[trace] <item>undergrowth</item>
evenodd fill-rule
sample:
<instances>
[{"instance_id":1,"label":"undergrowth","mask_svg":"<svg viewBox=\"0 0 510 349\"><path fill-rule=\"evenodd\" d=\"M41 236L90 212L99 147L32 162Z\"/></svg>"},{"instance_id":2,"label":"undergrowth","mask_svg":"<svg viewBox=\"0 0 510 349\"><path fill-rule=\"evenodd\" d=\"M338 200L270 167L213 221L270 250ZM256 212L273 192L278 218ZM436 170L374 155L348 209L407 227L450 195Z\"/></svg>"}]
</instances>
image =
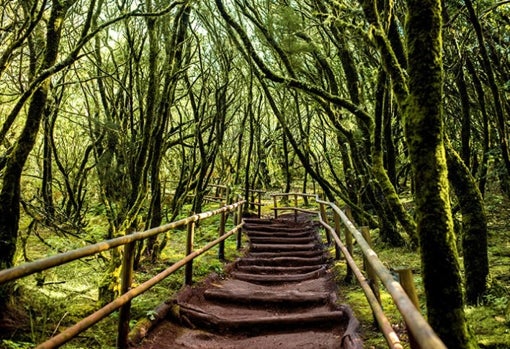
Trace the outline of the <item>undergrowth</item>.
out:
<instances>
[{"instance_id":1,"label":"undergrowth","mask_svg":"<svg viewBox=\"0 0 510 349\"><path fill-rule=\"evenodd\" d=\"M0 337L0 349L18 349L33 348L35 344L43 342L64 329L73 325L99 308L97 301L98 297L98 287L107 264L104 258L96 256L76 261L26 277L17 282L17 303L13 307L13 318L8 320L13 323L9 334L3 333ZM184 285L184 266L163 281L132 301L130 327L134 326L139 320L152 317L156 307L173 296ZM185 257L186 227L168 232L168 242L157 263L143 261L134 276L133 286L139 285ZM118 312L114 312L105 319L90 328L62 347L70 349L93 348L115 348L118 318ZM56 237L49 231L42 231L37 236L31 235L25 238L26 246L20 258L34 260L83 246L83 242L71 241L66 245L62 238ZM211 273L223 274L223 263L234 260L240 253L236 248L236 236L234 235L225 240L225 261L218 260L218 248L215 247L195 259L193 265L193 281L198 282ZM219 215L200 221L196 228L194 243L194 248L198 249L218 237ZM100 238L106 228L100 224L88 230L88 238ZM234 227L231 214L226 226L226 232ZM214 206L205 207L204 211L218 208L216 203Z\"/></svg>"},{"instance_id":2,"label":"undergrowth","mask_svg":"<svg viewBox=\"0 0 510 349\"><path fill-rule=\"evenodd\" d=\"M470 306L465 309L468 324L480 347L486 349L506 349L510 347L510 229L507 223L510 218L510 202L498 196L488 196L486 200L489 228L489 242L490 284L487 292L482 302L475 306ZM357 284L345 282L346 266L345 261L337 261L334 267L337 276L340 292L340 301L347 303L353 308L355 314L361 323L361 334L364 340L365 348L377 349L389 347L376 325L369 305L361 289ZM390 271L403 267L407 267L413 269L413 278L419 299L421 313L426 317L426 311L422 278L421 274L419 254L406 248L392 248L378 240L377 235L373 232L373 248L377 253L379 258ZM381 285L380 290L383 309L395 331L399 336L404 348L409 348L404 322L390 296ZM361 252L355 248L354 254L358 265L362 265Z\"/></svg>"},{"instance_id":3,"label":"undergrowth","mask_svg":"<svg viewBox=\"0 0 510 349\"><path fill-rule=\"evenodd\" d=\"M31 348L98 309L97 300L97 290L106 261L96 257L91 257L21 279L17 284L16 323L9 335L0 338L0 349L20 349ZM485 199L489 216L489 253L491 280L490 288L481 304L465 309L471 331L476 337L481 348L497 349L510 347L510 229L507 224L510 217L510 203L500 197L492 196ZM344 279L346 268L345 260L336 261L333 268L340 288L339 301L349 304L360 321L364 347L373 349L388 348L385 340L375 324L371 310L360 287L355 282L347 283ZM153 317L156 306L170 298L183 286L184 274L182 268L132 302L131 327L142 319ZM420 303L422 315L426 313L419 254L404 248L392 248L380 242L376 232L372 232L373 248L388 269L394 270L400 267L408 267L413 270L414 280ZM157 263L143 263L135 274L134 285L142 283L184 257L186 228L174 230L168 234L168 242ZM115 348L118 315L116 311L103 321L84 332L76 339L63 346L68 349L89 348ZM42 244L39 238L32 235L27 238L27 250L23 253L32 260L58 253L62 248L70 249L80 246L81 242L64 243L48 231L45 236L52 247ZM194 261L194 281L198 282L211 273L222 274L224 263L217 258L217 248L214 248ZM380 290L383 309L405 348L409 348L404 323L389 294L381 286ZM199 248L218 236L219 215L200 222L196 232L195 247ZM227 261L233 261L239 254L236 248L236 239L233 235L225 243L225 256ZM87 233L89 239L98 239L104 232L104 226L94 218ZM358 265L362 265L361 253L355 244L354 256ZM262 215L272 215L269 202L263 209ZM233 227L231 220L226 231Z\"/></svg>"}]
</instances>

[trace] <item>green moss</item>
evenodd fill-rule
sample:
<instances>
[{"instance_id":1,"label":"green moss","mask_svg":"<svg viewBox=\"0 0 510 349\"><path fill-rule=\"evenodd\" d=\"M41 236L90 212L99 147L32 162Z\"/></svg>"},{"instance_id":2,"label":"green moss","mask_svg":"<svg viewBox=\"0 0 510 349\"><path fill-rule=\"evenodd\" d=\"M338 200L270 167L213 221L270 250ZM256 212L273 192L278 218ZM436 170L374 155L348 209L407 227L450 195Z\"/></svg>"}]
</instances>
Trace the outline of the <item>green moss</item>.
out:
<instances>
[{"instance_id":1,"label":"green moss","mask_svg":"<svg viewBox=\"0 0 510 349\"><path fill-rule=\"evenodd\" d=\"M497 349L510 347L510 277L508 271L508 266L510 262L510 232L506 223L510 216L508 201L501 197L490 194L486 197L486 201L491 234L489 234L490 268L492 279L492 286L485 297L483 303L465 308L465 314L467 321L467 330L474 335L476 341L481 348L488 348ZM373 325L373 319L364 295L360 287L354 284L346 284L342 281L345 274L345 262L341 261L336 263L334 268L341 291L341 301L351 305L362 324L362 333L367 347L383 348L387 347L381 334ZM413 271L415 285L422 310L422 314L426 314L424 286L420 266L420 257L418 253L405 248L395 248L376 240L373 248L389 270L403 266L410 267ZM399 328L399 315L394 306L384 304L384 311L390 319L396 330ZM397 331L405 346L405 333ZM362 263L358 250L355 258L358 263ZM385 301L385 292L381 292L384 303Z\"/></svg>"},{"instance_id":2,"label":"green moss","mask_svg":"<svg viewBox=\"0 0 510 349\"><path fill-rule=\"evenodd\" d=\"M507 306L500 307L496 304L499 302L508 304L508 300L507 296L502 298L496 298L489 304L476 307L469 307L466 311L472 330L476 335L477 341L481 348L508 348L510 344L510 319L508 319L509 310Z\"/></svg>"},{"instance_id":3,"label":"green moss","mask_svg":"<svg viewBox=\"0 0 510 349\"><path fill-rule=\"evenodd\" d=\"M382 152L373 152L373 172L376 177L388 203L409 236L411 240L411 244L414 246L418 246L418 236L416 223L409 213L405 209L385 169L384 169Z\"/></svg>"}]
</instances>

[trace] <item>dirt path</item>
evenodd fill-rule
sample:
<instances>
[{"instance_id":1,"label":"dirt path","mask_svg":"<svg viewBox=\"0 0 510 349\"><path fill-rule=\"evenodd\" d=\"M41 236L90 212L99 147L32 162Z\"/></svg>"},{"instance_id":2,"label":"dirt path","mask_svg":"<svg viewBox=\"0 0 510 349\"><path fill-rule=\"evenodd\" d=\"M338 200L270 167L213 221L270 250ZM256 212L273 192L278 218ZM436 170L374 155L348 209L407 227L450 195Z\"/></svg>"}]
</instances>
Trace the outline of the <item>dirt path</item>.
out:
<instances>
[{"instance_id":1,"label":"dirt path","mask_svg":"<svg viewBox=\"0 0 510 349\"><path fill-rule=\"evenodd\" d=\"M237 261L224 279L211 278L202 284L183 289L174 300L172 315L158 324L139 347L144 349L189 348L225 349L230 348L250 349L295 348L362 348L362 343L356 332L358 323L347 306L337 304L336 286L329 270L328 259L320 242L316 230L310 222L295 223L287 220L246 219L244 230L250 241L249 253Z\"/></svg>"}]
</instances>

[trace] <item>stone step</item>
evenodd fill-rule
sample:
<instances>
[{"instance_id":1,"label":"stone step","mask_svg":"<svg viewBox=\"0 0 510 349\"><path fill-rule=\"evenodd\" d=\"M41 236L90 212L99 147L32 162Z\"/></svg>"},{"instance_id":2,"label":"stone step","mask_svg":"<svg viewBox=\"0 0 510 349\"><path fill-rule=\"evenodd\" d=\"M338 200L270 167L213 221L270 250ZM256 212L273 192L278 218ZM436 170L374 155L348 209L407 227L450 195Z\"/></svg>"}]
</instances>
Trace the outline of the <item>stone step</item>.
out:
<instances>
[{"instance_id":1,"label":"stone step","mask_svg":"<svg viewBox=\"0 0 510 349\"><path fill-rule=\"evenodd\" d=\"M273 220L268 218L267 219L261 218L243 218L245 225L269 225L273 224Z\"/></svg>"},{"instance_id":2,"label":"stone step","mask_svg":"<svg viewBox=\"0 0 510 349\"><path fill-rule=\"evenodd\" d=\"M279 291L275 290L254 290L250 289L242 290L232 290L221 288L213 288L205 291L204 295L206 299L214 301L220 301L226 303L233 303L237 304L262 306L273 305L289 307L296 306L300 306L315 304L324 304L330 300L332 296L327 292L310 292L294 290Z\"/></svg>"},{"instance_id":3,"label":"stone step","mask_svg":"<svg viewBox=\"0 0 510 349\"><path fill-rule=\"evenodd\" d=\"M280 232L295 233L299 233L304 231L309 232L314 230L313 226L309 225L301 225L291 226L280 224L265 225L261 224L262 225L252 224L248 224L244 223L243 230L248 231L271 232Z\"/></svg>"},{"instance_id":4,"label":"stone step","mask_svg":"<svg viewBox=\"0 0 510 349\"><path fill-rule=\"evenodd\" d=\"M264 251L268 252L269 251L302 251L313 250L317 248L317 244L313 243L303 244L265 244L251 243L249 248L253 251Z\"/></svg>"},{"instance_id":5,"label":"stone step","mask_svg":"<svg viewBox=\"0 0 510 349\"><path fill-rule=\"evenodd\" d=\"M283 257L276 257L272 258L268 257L260 258L247 257L243 258L238 261L238 265L255 265L278 266L298 266L311 265L324 264L327 260L326 256L308 257L298 257L287 256Z\"/></svg>"},{"instance_id":6,"label":"stone step","mask_svg":"<svg viewBox=\"0 0 510 349\"><path fill-rule=\"evenodd\" d=\"M252 244L300 244L317 243L315 236L300 237L259 237L249 236L249 239Z\"/></svg>"},{"instance_id":7,"label":"stone step","mask_svg":"<svg viewBox=\"0 0 510 349\"><path fill-rule=\"evenodd\" d=\"M324 252L321 250L312 250L310 251L290 251L268 252L258 252L252 251L248 253L247 257L260 258L286 257L297 257L308 258L315 257L324 256Z\"/></svg>"},{"instance_id":8,"label":"stone step","mask_svg":"<svg viewBox=\"0 0 510 349\"><path fill-rule=\"evenodd\" d=\"M293 328L298 328L302 330L315 327L324 328L331 328L335 326L340 326L348 322L348 318L344 311L340 310L329 310L301 313L260 315L256 316L247 312L244 314L232 315L225 317L220 314L216 314L202 311L199 309L190 308L185 305L179 305L180 319L185 318L189 325L193 327L201 326L211 331L222 333L235 331L238 334L242 332L247 332L253 335L263 332L267 334L282 331L288 331Z\"/></svg>"},{"instance_id":9,"label":"stone step","mask_svg":"<svg viewBox=\"0 0 510 349\"><path fill-rule=\"evenodd\" d=\"M300 237L315 236L315 231L311 230L310 231L288 232L284 232L280 231L268 232L251 230L249 231L245 231L245 232L250 238L253 237Z\"/></svg>"},{"instance_id":10,"label":"stone step","mask_svg":"<svg viewBox=\"0 0 510 349\"><path fill-rule=\"evenodd\" d=\"M271 274L280 274L285 273L290 274L294 273L297 274L309 272L319 270L323 265L299 266L269 266L247 265L242 266L238 266L236 270L246 273L257 274L262 274L266 275Z\"/></svg>"},{"instance_id":11,"label":"stone step","mask_svg":"<svg viewBox=\"0 0 510 349\"><path fill-rule=\"evenodd\" d=\"M298 282L312 279L317 278L326 273L326 269L324 265L322 267L310 272L305 273L293 274L257 274L238 272L232 272L231 276L236 279L255 283L268 284L281 283Z\"/></svg>"},{"instance_id":12,"label":"stone step","mask_svg":"<svg viewBox=\"0 0 510 349\"><path fill-rule=\"evenodd\" d=\"M347 342L351 341L351 333L345 333L341 326L338 328L316 328L297 332L292 330L275 332L270 335L263 333L247 333L243 336L222 335L218 333L207 332L200 328L193 329L188 328L184 331L179 326L169 321L163 323L156 329L155 333L164 339L160 341L147 341L142 349L181 349L185 348L204 349L293 349L300 348L345 349L356 348L353 346L346 346ZM363 348L362 341L358 337L354 339L359 341L358 348Z\"/></svg>"}]
</instances>

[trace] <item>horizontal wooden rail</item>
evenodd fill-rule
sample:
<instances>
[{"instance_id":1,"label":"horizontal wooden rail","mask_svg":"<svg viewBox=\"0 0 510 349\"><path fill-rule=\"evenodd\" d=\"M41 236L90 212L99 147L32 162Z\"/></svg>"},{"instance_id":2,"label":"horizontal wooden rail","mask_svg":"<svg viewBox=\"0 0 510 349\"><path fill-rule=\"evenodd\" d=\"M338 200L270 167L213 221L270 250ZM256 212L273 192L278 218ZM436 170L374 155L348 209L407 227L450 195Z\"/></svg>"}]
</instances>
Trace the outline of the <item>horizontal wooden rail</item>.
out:
<instances>
[{"instance_id":1,"label":"horizontal wooden rail","mask_svg":"<svg viewBox=\"0 0 510 349\"><path fill-rule=\"evenodd\" d=\"M363 290L381 331L385 337L389 347L393 349L402 349L403 347L397 335L386 316L376 296L372 290L366 277L364 276L346 247L341 241L335 230L319 217L320 222L332 237L337 245L341 250L348 264Z\"/></svg>"},{"instance_id":2,"label":"horizontal wooden rail","mask_svg":"<svg viewBox=\"0 0 510 349\"><path fill-rule=\"evenodd\" d=\"M399 282L395 280L390 272L379 259L377 255L362 235L343 211L334 203L320 200L317 194L285 193L276 193L270 195L274 198L275 204L275 208L273 208L276 218L278 210L276 207L276 197L283 196L294 196L296 206L294 209L296 213L302 209L297 206L297 196L305 197L314 197L316 202L322 207L318 215L320 222L328 232L327 237L333 237L335 243L342 251L350 268L354 273L360 284L372 308L375 317L381 327L389 347L397 349L401 347L398 337L385 317L374 293L370 287L367 280L360 271L345 245L341 241L334 228L329 225L328 220L323 208L324 204L328 206L332 209L334 215L339 218L345 227L357 242L368 263L373 269L389 293L406 323L410 332L418 344L420 348L446 349L445 345L433 330L409 297Z\"/></svg>"},{"instance_id":3,"label":"horizontal wooden rail","mask_svg":"<svg viewBox=\"0 0 510 349\"><path fill-rule=\"evenodd\" d=\"M241 201L225 206L221 208L203 213L196 214L192 216L148 230L141 232L137 232L98 243L74 250L24 264L0 271L0 284L17 279L57 266L85 257L93 255L110 249L136 241L145 239L149 237L157 235L187 224L191 222L195 222L224 212L231 212L246 201L242 200Z\"/></svg>"},{"instance_id":4,"label":"horizontal wooden rail","mask_svg":"<svg viewBox=\"0 0 510 349\"><path fill-rule=\"evenodd\" d=\"M334 203L328 203L334 212L339 215L344 225L352 234L358 243L367 261L372 267L380 279L391 296L404 319L410 331L413 335L419 345L423 348L446 349L446 347L413 303L402 287L400 283L395 280L390 272L379 259L375 251L371 248L362 235L355 227L342 210L337 207Z\"/></svg>"},{"instance_id":5,"label":"horizontal wooden rail","mask_svg":"<svg viewBox=\"0 0 510 349\"><path fill-rule=\"evenodd\" d=\"M44 342L37 346L36 349L42 349L55 348L69 341L75 337L80 333L84 331L127 303L134 298L145 292L158 283L197 257L239 231L242 227L244 223L240 223L231 230L220 237L188 255L154 277L135 287L105 306L59 334Z\"/></svg>"},{"instance_id":6,"label":"horizontal wooden rail","mask_svg":"<svg viewBox=\"0 0 510 349\"><path fill-rule=\"evenodd\" d=\"M287 210L288 211L296 211L306 213L317 213L319 212L315 209L310 209L291 207L273 207L272 210L278 211L282 210L281 211Z\"/></svg>"},{"instance_id":7,"label":"horizontal wooden rail","mask_svg":"<svg viewBox=\"0 0 510 349\"><path fill-rule=\"evenodd\" d=\"M271 197L296 196L296 195L302 197L310 197L317 198L318 196L317 194L301 193L293 192L289 192L291 193L271 193L270 195Z\"/></svg>"},{"instance_id":8,"label":"horizontal wooden rail","mask_svg":"<svg viewBox=\"0 0 510 349\"><path fill-rule=\"evenodd\" d=\"M298 212L309 213L317 213L316 210L307 209L298 207L298 197L316 197L316 194L311 194L291 192L289 193L273 193L269 195L273 198L274 207L272 209L274 213L274 217L278 219L278 211L292 210L295 214L295 218L297 221L297 216ZM294 201L294 207L288 206L282 207L278 207L277 202L277 197L293 197Z\"/></svg>"},{"instance_id":9,"label":"horizontal wooden rail","mask_svg":"<svg viewBox=\"0 0 510 349\"><path fill-rule=\"evenodd\" d=\"M211 188L210 192L216 192L204 196L204 201L210 202L223 203L228 203L229 198L234 196L234 191L232 187L226 185L216 184L208 184L208 187ZM262 197L266 192L265 190L255 189L248 189L247 196L248 201L246 203L247 207L256 207L259 219L261 217L261 213L262 207L266 205L262 201ZM236 194L240 198L244 196L238 193ZM249 195L252 199L248 199Z\"/></svg>"}]
</instances>

